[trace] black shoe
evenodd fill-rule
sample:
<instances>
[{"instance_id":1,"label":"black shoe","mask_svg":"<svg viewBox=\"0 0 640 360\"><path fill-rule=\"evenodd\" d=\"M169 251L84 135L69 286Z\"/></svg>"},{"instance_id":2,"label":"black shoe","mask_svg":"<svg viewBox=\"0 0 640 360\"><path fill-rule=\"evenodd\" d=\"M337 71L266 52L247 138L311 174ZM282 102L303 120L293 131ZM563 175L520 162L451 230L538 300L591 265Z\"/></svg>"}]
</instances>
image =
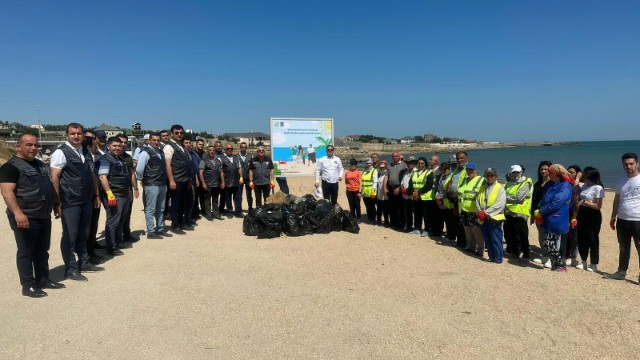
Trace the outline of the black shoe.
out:
<instances>
[{"instance_id":1,"label":"black shoe","mask_svg":"<svg viewBox=\"0 0 640 360\"><path fill-rule=\"evenodd\" d=\"M102 256L98 255L94 253L89 253L89 259L91 263L96 265L99 264L103 263L105 260L106 259Z\"/></svg>"},{"instance_id":2,"label":"black shoe","mask_svg":"<svg viewBox=\"0 0 640 360\"><path fill-rule=\"evenodd\" d=\"M213 219L221 220L225 220L224 219L222 216L218 215L216 216L214 216Z\"/></svg>"},{"instance_id":3,"label":"black shoe","mask_svg":"<svg viewBox=\"0 0 640 360\"><path fill-rule=\"evenodd\" d=\"M129 243L121 243L119 244L118 245L118 249L128 249L133 247L133 245Z\"/></svg>"},{"instance_id":4,"label":"black shoe","mask_svg":"<svg viewBox=\"0 0 640 360\"><path fill-rule=\"evenodd\" d=\"M49 279L44 279L46 280L42 280L39 285L41 289L60 289L65 288L67 287L63 284L55 282Z\"/></svg>"},{"instance_id":5,"label":"black shoe","mask_svg":"<svg viewBox=\"0 0 640 360\"><path fill-rule=\"evenodd\" d=\"M194 226L192 225L184 225L180 228L184 231L192 231L194 230Z\"/></svg>"},{"instance_id":6,"label":"black shoe","mask_svg":"<svg viewBox=\"0 0 640 360\"><path fill-rule=\"evenodd\" d=\"M171 228L171 233L180 235L184 235L185 233L185 231L180 228Z\"/></svg>"},{"instance_id":7,"label":"black shoe","mask_svg":"<svg viewBox=\"0 0 640 360\"><path fill-rule=\"evenodd\" d=\"M111 256L118 256L125 255L123 254L125 253L118 249L113 249L111 250L107 250L107 254Z\"/></svg>"},{"instance_id":8,"label":"black shoe","mask_svg":"<svg viewBox=\"0 0 640 360\"><path fill-rule=\"evenodd\" d=\"M130 236L123 238L123 242L138 242L140 239L136 237Z\"/></svg>"},{"instance_id":9,"label":"black shoe","mask_svg":"<svg viewBox=\"0 0 640 360\"><path fill-rule=\"evenodd\" d=\"M213 216L205 216L205 219L209 221L213 221L214 217L213 219Z\"/></svg>"},{"instance_id":10,"label":"black shoe","mask_svg":"<svg viewBox=\"0 0 640 360\"><path fill-rule=\"evenodd\" d=\"M94 249L98 249L101 250L106 248L106 247L96 242L95 246L94 244Z\"/></svg>"},{"instance_id":11,"label":"black shoe","mask_svg":"<svg viewBox=\"0 0 640 360\"><path fill-rule=\"evenodd\" d=\"M39 288L35 286L30 286L32 287L24 288L22 290L22 295L25 296L35 298L46 297L48 294Z\"/></svg>"},{"instance_id":12,"label":"black shoe","mask_svg":"<svg viewBox=\"0 0 640 360\"><path fill-rule=\"evenodd\" d=\"M166 231L162 231L164 232L156 232L157 235L163 237L171 237L173 236L170 232Z\"/></svg>"},{"instance_id":13,"label":"black shoe","mask_svg":"<svg viewBox=\"0 0 640 360\"><path fill-rule=\"evenodd\" d=\"M88 281L88 278L81 274L77 272L71 272L66 275L65 278L68 279L76 281L81 281L85 282Z\"/></svg>"},{"instance_id":14,"label":"black shoe","mask_svg":"<svg viewBox=\"0 0 640 360\"><path fill-rule=\"evenodd\" d=\"M148 238L146 239L162 239L162 236L158 234L154 233L148 233L146 237Z\"/></svg>"},{"instance_id":15,"label":"black shoe","mask_svg":"<svg viewBox=\"0 0 640 360\"><path fill-rule=\"evenodd\" d=\"M239 218L243 218L245 217L242 213L238 213L234 215L236 216L234 217Z\"/></svg>"},{"instance_id":16,"label":"black shoe","mask_svg":"<svg viewBox=\"0 0 640 360\"><path fill-rule=\"evenodd\" d=\"M91 263L88 263L84 265L81 270L84 272L98 272L106 270L102 267L96 266L95 265Z\"/></svg>"}]
</instances>

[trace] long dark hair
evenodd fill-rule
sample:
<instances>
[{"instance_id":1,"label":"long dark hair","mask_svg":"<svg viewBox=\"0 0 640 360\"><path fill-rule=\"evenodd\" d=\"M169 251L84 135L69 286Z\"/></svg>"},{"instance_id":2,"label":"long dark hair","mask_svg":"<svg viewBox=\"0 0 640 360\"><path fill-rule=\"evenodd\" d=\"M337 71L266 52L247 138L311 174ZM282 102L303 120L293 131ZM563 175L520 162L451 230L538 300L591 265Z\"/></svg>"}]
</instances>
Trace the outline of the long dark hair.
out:
<instances>
[{"instance_id":1,"label":"long dark hair","mask_svg":"<svg viewBox=\"0 0 640 360\"><path fill-rule=\"evenodd\" d=\"M604 187L603 183L601 181L600 175L598 170L597 169L593 167L588 166L584 168L583 176L588 180L593 183L601 186Z\"/></svg>"},{"instance_id":2,"label":"long dark hair","mask_svg":"<svg viewBox=\"0 0 640 360\"><path fill-rule=\"evenodd\" d=\"M538 176L536 183L533 185L538 186L540 186L542 183L543 179L541 175L540 174L540 169L545 165L549 167L553 164L549 161L544 160L546 161L541 161L538 166L537 176Z\"/></svg>"}]
</instances>

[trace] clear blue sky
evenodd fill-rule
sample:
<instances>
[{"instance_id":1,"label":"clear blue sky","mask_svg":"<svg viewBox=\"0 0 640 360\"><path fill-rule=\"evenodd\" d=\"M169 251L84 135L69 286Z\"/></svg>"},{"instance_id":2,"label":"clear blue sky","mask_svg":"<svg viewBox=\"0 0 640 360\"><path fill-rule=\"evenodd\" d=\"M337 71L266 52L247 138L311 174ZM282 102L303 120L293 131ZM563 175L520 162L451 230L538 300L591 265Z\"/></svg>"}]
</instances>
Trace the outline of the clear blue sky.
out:
<instances>
[{"instance_id":1,"label":"clear blue sky","mask_svg":"<svg viewBox=\"0 0 640 360\"><path fill-rule=\"evenodd\" d=\"M197 130L215 132L268 131L268 117L334 117L336 136L363 133L392 137L433 133L443 136L502 141L639 139L640 101L640 1L320 1L91 1L57 1L1 0L0 5L0 120L36 123L38 109L42 123L65 123L76 120L90 126L102 123L128 127L137 120L147 128L165 128L176 122Z\"/></svg>"}]
</instances>

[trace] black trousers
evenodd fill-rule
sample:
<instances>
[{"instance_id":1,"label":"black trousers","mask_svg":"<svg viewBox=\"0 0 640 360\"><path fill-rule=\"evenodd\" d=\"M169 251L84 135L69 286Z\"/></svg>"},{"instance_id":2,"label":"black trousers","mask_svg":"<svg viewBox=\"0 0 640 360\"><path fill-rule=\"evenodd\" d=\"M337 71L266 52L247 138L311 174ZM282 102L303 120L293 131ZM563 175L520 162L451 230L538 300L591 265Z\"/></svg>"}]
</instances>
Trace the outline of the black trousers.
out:
<instances>
[{"instance_id":1,"label":"black trousers","mask_svg":"<svg viewBox=\"0 0 640 360\"><path fill-rule=\"evenodd\" d=\"M521 253L523 258L530 258L529 247L529 242L528 238L529 234L527 219L522 217L510 216L506 216L506 219L504 223L504 236L506 243L506 252L511 255L520 256Z\"/></svg>"},{"instance_id":2,"label":"black trousers","mask_svg":"<svg viewBox=\"0 0 640 360\"><path fill-rule=\"evenodd\" d=\"M435 236L437 237L442 236L443 232L444 224L444 219L443 219L439 208L437 204L436 200L426 200L424 205L426 210L424 215L425 217L425 221L427 226L427 230L431 236Z\"/></svg>"},{"instance_id":3,"label":"black trousers","mask_svg":"<svg viewBox=\"0 0 640 360\"><path fill-rule=\"evenodd\" d=\"M263 205L264 202L265 204L268 197L269 197L271 188L270 189L270 184L266 184L268 185L254 185L255 197L256 203L256 207L259 207Z\"/></svg>"},{"instance_id":4,"label":"black trousers","mask_svg":"<svg viewBox=\"0 0 640 360\"><path fill-rule=\"evenodd\" d=\"M244 186L244 191L246 195L247 200L248 208L249 211L253 209L253 196L252 191L250 187L248 175L244 178L246 182L242 185L240 185L241 191ZM242 195L242 190L241 193Z\"/></svg>"},{"instance_id":5,"label":"black trousers","mask_svg":"<svg viewBox=\"0 0 640 360\"><path fill-rule=\"evenodd\" d=\"M360 192L356 191L347 191L346 194L348 201L351 215L355 217L356 219L360 219L361 215Z\"/></svg>"},{"instance_id":6,"label":"black trousers","mask_svg":"<svg viewBox=\"0 0 640 360\"><path fill-rule=\"evenodd\" d=\"M190 223L190 219L186 216L190 213L186 210L192 208L192 191L187 181L183 182L176 182L176 190L168 190L171 194L171 204L170 208L171 220L171 229L179 228Z\"/></svg>"},{"instance_id":7,"label":"black trousers","mask_svg":"<svg viewBox=\"0 0 640 360\"><path fill-rule=\"evenodd\" d=\"M389 200L376 200L376 214L377 224L381 224L384 217L384 224L388 226L390 224L389 209Z\"/></svg>"},{"instance_id":8,"label":"black trousers","mask_svg":"<svg viewBox=\"0 0 640 360\"><path fill-rule=\"evenodd\" d=\"M284 193L285 194L289 194L289 189L288 184L286 178L280 177L278 178L276 178L276 180L279 186L280 191Z\"/></svg>"},{"instance_id":9,"label":"black trousers","mask_svg":"<svg viewBox=\"0 0 640 360\"><path fill-rule=\"evenodd\" d=\"M581 206L579 210L577 219L578 223L577 227L578 233L578 246L581 259L585 262L590 255L590 264L599 264L599 234L602 222L602 216L601 211Z\"/></svg>"},{"instance_id":10,"label":"black trousers","mask_svg":"<svg viewBox=\"0 0 640 360\"><path fill-rule=\"evenodd\" d=\"M89 232L89 235L87 239L87 252L90 254L94 254L95 246L97 242L97 233L100 215L101 207L97 208L92 208L92 215Z\"/></svg>"},{"instance_id":11,"label":"black trousers","mask_svg":"<svg viewBox=\"0 0 640 360\"><path fill-rule=\"evenodd\" d=\"M413 230L414 225L414 221L413 200L409 198L410 199L407 199L403 198L403 202L405 218L405 223L404 228L407 232Z\"/></svg>"},{"instance_id":12,"label":"black trousers","mask_svg":"<svg viewBox=\"0 0 640 360\"><path fill-rule=\"evenodd\" d=\"M193 204L191 215L192 218L196 218L199 216L204 216L205 214L204 207L205 209L205 198L206 190L205 190L200 186L199 186L195 188L195 200Z\"/></svg>"},{"instance_id":13,"label":"black trousers","mask_svg":"<svg viewBox=\"0 0 640 360\"><path fill-rule=\"evenodd\" d=\"M456 242L456 246L463 248L466 248L467 244L466 235L464 231L464 228L459 215L461 210L458 207L457 201L454 206L453 213L453 218L455 219L454 223L455 229Z\"/></svg>"},{"instance_id":14,"label":"black trousers","mask_svg":"<svg viewBox=\"0 0 640 360\"><path fill-rule=\"evenodd\" d=\"M337 204L338 192L338 187L339 189L338 183L329 183L323 180L322 179L321 183L323 194L323 198L329 200L333 205Z\"/></svg>"},{"instance_id":15,"label":"black trousers","mask_svg":"<svg viewBox=\"0 0 640 360\"><path fill-rule=\"evenodd\" d=\"M368 221L372 223L375 222L376 218L376 200L374 197L373 199L369 197L365 197L364 196L363 201L365 205L366 213Z\"/></svg>"},{"instance_id":16,"label":"black trousers","mask_svg":"<svg viewBox=\"0 0 640 360\"><path fill-rule=\"evenodd\" d=\"M225 191L226 211L229 214L233 213L239 216L242 212L242 185L238 185L240 186L225 187Z\"/></svg>"},{"instance_id":17,"label":"black trousers","mask_svg":"<svg viewBox=\"0 0 640 360\"><path fill-rule=\"evenodd\" d=\"M616 226L617 235L619 246L619 264L618 271L626 273L628 269L630 258L630 249L632 238L639 256L640 258L640 221L632 221L621 219L617 219Z\"/></svg>"},{"instance_id":18,"label":"black trousers","mask_svg":"<svg viewBox=\"0 0 640 360\"><path fill-rule=\"evenodd\" d=\"M202 209L204 216L208 218L215 217L220 217L219 204L218 205L220 191L220 187L208 187L207 190L203 189L204 193L204 206Z\"/></svg>"},{"instance_id":19,"label":"black trousers","mask_svg":"<svg viewBox=\"0 0 640 360\"><path fill-rule=\"evenodd\" d=\"M422 231L423 229L422 224L423 226L423 217L424 219L423 210L423 205L421 201L419 200L412 200L413 206L413 212L414 216L413 225L413 229Z\"/></svg>"},{"instance_id":20,"label":"black trousers","mask_svg":"<svg viewBox=\"0 0 640 360\"><path fill-rule=\"evenodd\" d=\"M35 219L29 218L29 228L25 229L18 228L15 218L12 214L7 214L10 226L14 233L17 246L16 261L20 282L24 289L33 286L37 286L41 281L46 280L49 276L49 268L48 264L50 243L51 227L51 219Z\"/></svg>"},{"instance_id":21,"label":"black trousers","mask_svg":"<svg viewBox=\"0 0 640 360\"><path fill-rule=\"evenodd\" d=\"M135 199L136 198L132 198L128 205L128 214L124 220L123 229L123 239L126 240L130 238L131 236L131 227L130 227L133 203L133 199Z\"/></svg>"},{"instance_id":22,"label":"black trousers","mask_svg":"<svg viewBox=\"0 0 640 360\"><path fill-rule=\"evenodd\" d=\"M457 229L456 225L457 219L454 215L453 209L443 208L445 209L440 209L441 214L444 219L447 235L448 240L456 240L456 233Z\"/></svg>"},{"instance_id":23,"label":"black trousers","mask_svg":"<svg viewBox=\"0 0 640 360\"><path fill-rule=\"evenodd\" d=\"M395 228L403 228L405 220L404 211L403 198L400 192L396 195L393 194L394 189L390 187L388 189L389 191L388 195L389 199L388 212L389 212L390 222L391 226Z\"/></svg>"}]
</instances>

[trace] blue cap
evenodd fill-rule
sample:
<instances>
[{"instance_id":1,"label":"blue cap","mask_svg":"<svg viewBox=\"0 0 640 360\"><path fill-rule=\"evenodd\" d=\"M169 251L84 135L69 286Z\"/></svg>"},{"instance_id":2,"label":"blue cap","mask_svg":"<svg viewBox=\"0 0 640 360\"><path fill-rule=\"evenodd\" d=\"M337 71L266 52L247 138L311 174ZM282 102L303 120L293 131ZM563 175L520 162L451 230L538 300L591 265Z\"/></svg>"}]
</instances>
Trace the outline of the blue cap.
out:
<instances>
[{"instance_id":1,"label":"blue cap","mask_svg":"<svg viewBox=\"0 0 640 360\"><path fill-rule=\"evenodd\" d=\"M105 132L106 131L97 131L96 133L96 137L101 138L106 138L107 136Z\"/></svg>"},{"instance_id":2,"label":"blue cap","mask_svg":"<svg viewBox=\"0 0 640 360\"><path fill-rule=\"evenodd\" d=\"M466 165L465 169L470 169L474 170L477 169L477 165L474 163L470 162Z\"/></svg>"}]
</instances>

